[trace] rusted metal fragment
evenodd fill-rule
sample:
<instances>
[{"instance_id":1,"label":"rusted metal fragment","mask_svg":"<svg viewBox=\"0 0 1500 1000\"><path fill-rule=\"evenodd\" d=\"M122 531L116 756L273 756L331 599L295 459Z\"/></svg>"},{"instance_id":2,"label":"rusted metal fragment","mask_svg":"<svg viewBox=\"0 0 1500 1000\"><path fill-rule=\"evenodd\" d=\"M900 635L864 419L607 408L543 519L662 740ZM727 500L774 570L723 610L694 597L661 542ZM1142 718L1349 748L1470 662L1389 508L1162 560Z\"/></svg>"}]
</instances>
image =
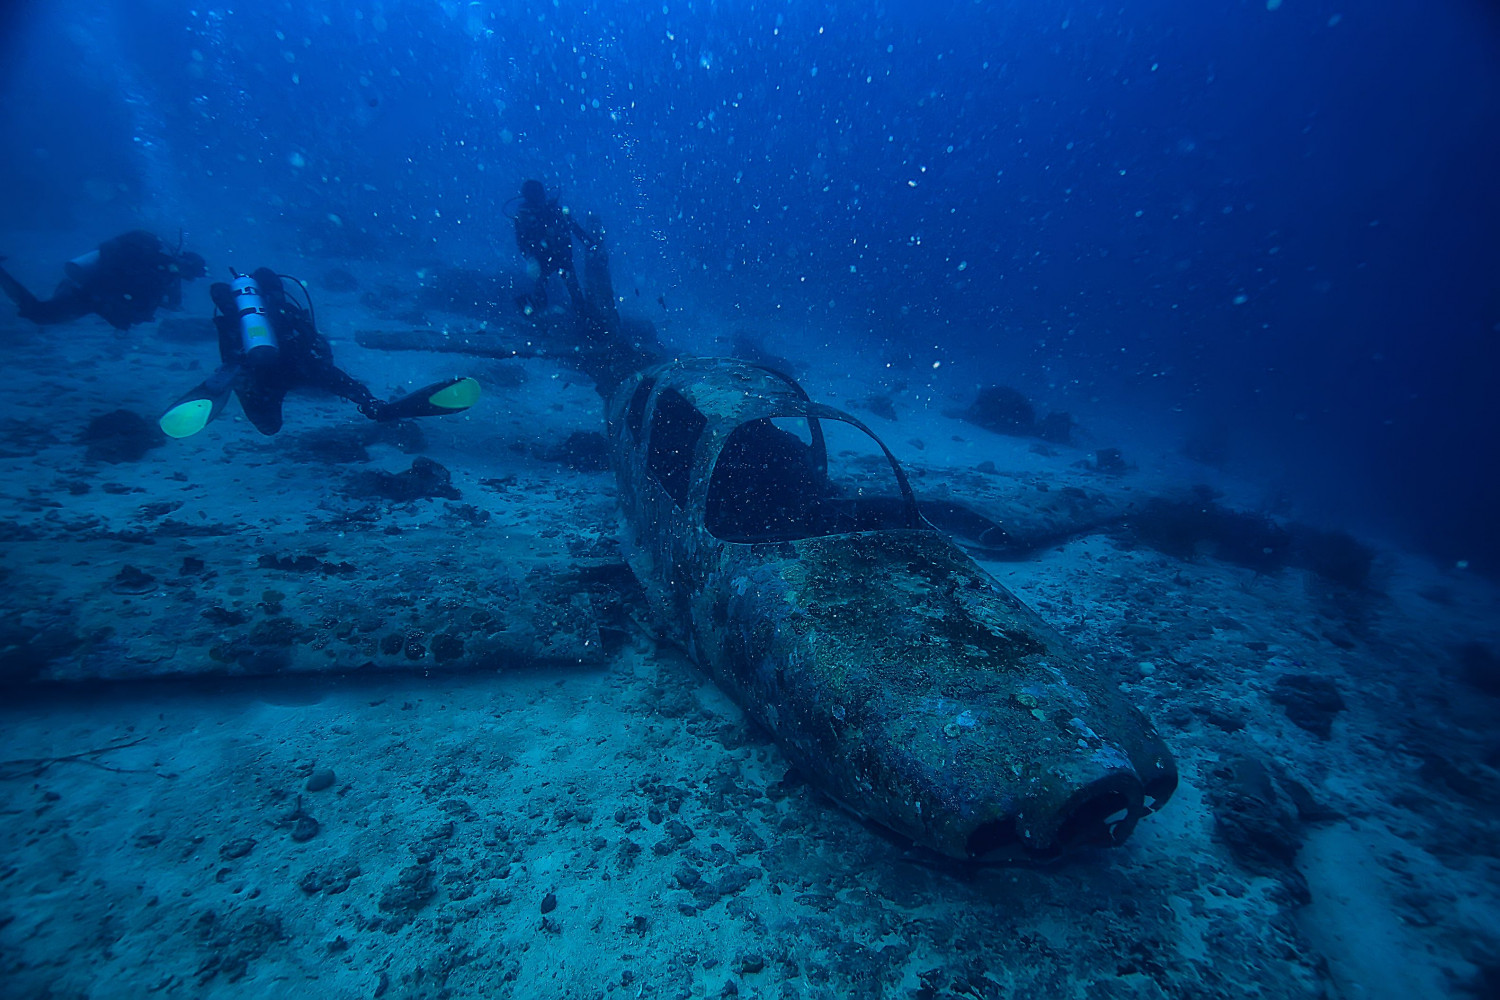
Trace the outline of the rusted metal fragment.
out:
<instances>
[{"instance_id":1,"label":"rusted metal fragment","mask_svg":"<svg viewBox=\"0 0 1500 1000\"><path fill-rule=\"evenodd\" d=\"M623 383L610 405L611 454L625 516L627 559L644 587L656 626L686 649L745 710L769 729L792 760L844 807L924 846L955 858L1049 857L1076 846L1118 844L1176 788L1174 759L1147 720L1122 699L1114 683L923 518L900 467L868 429L848 415L813 402L787 376L740 362L702 359L661 365ZM838 460L851 479L831 482L825 431L838 422L869 435L872 452L889 465L882 493L868 463Z\"/></svg>"}]
</instances>

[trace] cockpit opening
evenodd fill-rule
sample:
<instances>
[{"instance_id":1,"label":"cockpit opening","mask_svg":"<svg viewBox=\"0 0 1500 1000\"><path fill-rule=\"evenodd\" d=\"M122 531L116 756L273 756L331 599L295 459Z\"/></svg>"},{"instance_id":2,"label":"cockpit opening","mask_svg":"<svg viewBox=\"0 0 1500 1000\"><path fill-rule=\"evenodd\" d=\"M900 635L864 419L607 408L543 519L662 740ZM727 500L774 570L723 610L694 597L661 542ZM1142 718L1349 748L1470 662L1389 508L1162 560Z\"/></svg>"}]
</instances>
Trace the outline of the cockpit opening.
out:
<instances>
[{"instance_id":1,"label":"cockpit opening","mask_svg":"<svg viewBox=\"0 0 1500 1000\"><path fill-rule=\"evenodd\" d=\"M718 539L735 542L785 541L825 535L922 526L914 504L903 490L893 461L869 433L841 420L792 417L751 419L730 433L714 466L707 492L704 527Z\"/></svg>"}]
</instances>

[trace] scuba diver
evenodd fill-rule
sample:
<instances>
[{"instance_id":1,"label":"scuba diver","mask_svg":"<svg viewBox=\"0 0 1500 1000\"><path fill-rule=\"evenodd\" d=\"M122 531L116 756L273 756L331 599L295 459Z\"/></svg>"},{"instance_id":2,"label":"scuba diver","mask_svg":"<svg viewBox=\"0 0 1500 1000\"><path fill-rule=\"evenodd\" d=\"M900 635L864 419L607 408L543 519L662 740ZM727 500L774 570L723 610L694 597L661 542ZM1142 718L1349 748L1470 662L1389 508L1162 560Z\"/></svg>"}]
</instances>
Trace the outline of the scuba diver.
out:
<instances>
[{"instance_id":1,"label":"scuba diver","mask_svg":"<svg viewBox=\"0 0 1500 1000\"><path fill-rule=\"evenodd\" d=\"M376 399L367 387L334 364L331 345L317 329L310 297L305 308L288 297L281 275L262 267L249 275L236 274L232 283L215 283L209 291L217 309L213 320L218 331L221 365L209 378L179 399L159 420L160 427L169 437L182 438L198 433L221 412L232 391L237 396L247 417L260 433L272 436L282 428L282 403L289 390L302 387L328 391L354 403L362 415L377 421L456 413L468 409L479 399L479 384L471 378L449 378L388 402Z\"/></svg>"},{"instance_id":2,"label":"scuba diver","mask_svg":"<svg viewBox=\"0 0 1500 1000\"><path fill-rule=\"evenodd\" d=\"M522 255L535 263L538 271L532 294L518 298L517 302L529 316L547 309L549 299L547 285L552 276L560 274L565 282L576 313L582 317L585 305L583 294L576 274L573 252L573 234L583 232L571 218L567 209L559 205L556 199L548 199L542 182L532 179L524 182L521 189L522 202L517 210L514 221L517 246Z\"/></svg>"},{"instance_id":3,"label":"scuba diver","mask_svg":"<svg viewBox=\"0 0 1500 1000\"><path fill-rule=\"evenodd\" d=\"M40 300L1 267L0 286L17 305L19 316L41 325L64 323L96 313L120 331L153 319L158 308L181 309L182 282L196 280L207 272L203 256L180 248L171 251L159 237L143 230L134 230L107 241L64 265L65 276L49 300Z\"/></svg>"}]
</instances>

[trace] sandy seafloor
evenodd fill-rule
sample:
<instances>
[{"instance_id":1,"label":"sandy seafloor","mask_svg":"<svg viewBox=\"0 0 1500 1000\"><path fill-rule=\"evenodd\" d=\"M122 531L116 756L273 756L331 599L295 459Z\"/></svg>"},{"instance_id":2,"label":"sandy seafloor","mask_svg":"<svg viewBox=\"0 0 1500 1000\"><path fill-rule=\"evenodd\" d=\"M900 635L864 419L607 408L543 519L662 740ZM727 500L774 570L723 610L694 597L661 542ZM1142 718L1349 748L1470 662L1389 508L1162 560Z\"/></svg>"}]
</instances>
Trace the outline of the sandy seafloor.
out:
<instances>
[{"instance_id":1,"label":"sandy seafloor","mask_svg":"<svg viewBox=\"0 0 1500 1000\"><path fill-rule=\"evenodd\" d=\"M1500 959L1496 700L1463 683L1455 650L1500 636L1495 589L1380 543L1374 592L1346 592L1295 569L1264 577L1206 556L1184 561L1095 534L986 568L1093 657L1157 723L1182 766L1181 790L1122 847L1044 868L956 869L906 851L837 809L792 774L774 744L676 650L655 644L625 595L610 640L577 661L524 655L492 625L530 584L568 588L569 559L617 560L613 479L546 459L571 431L602 429L601 405L581 379L546 361L496 362L361 350L349 332L402 324L364 312L355 293L319 293L320 318L342 364L383 395L465 369L486 383L487 397L467 416L422 422L423 438L373 437L347 403L303 396L287 402L287 430L268 440L232 411L198 438L154 447L138 462L90 462L79 438L91 418L122 407L152 418L216 363L213 343L166 340L150 325L122 335L93 320L43 331L3 319L3 610L7 660L55 653L43 676L120 679L9 687L0 714L0 995L7 997L1294 997L1401 998L1482 995ZM989 478L1015 491L1094 484L1086 450L1000 437L942 415L963 400L917 386L895 393L896 422L862 412L857 402L890 386L874 358L837 370L779 330L771 346L811 361L811 395L861 412L927 486L948 482L957 496ZM346 495L360 472L406 470L416 450L448 469L461 498L395 503ZM1124 445L1137 489L1210 479L1231 498L1258 490L1093 427L1093 440ZM1329 678L1342 699L1326 738L1290 720L1277 688L1287 674ZM663 332L691 351L711 350L715 320L685 316ZM466 642L467 657L437 658L439 632ZM261 565L265 556L315 559L313 572ZM333 428L354 454L300 436ZM208 674L191 680L129 680L158 673Z\"/></svg>"}]
</instances>

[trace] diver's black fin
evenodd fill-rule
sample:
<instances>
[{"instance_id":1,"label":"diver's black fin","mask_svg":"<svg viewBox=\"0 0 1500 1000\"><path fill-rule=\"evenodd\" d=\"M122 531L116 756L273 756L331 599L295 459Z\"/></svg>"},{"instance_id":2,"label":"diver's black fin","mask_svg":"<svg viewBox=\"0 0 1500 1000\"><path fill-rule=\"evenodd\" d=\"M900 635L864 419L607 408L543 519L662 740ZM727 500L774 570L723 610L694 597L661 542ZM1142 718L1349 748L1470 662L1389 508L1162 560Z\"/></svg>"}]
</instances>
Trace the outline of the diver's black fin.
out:
<instances>
[{"instance_id":1,"label":"diver's black fin","mask_svg":"<svg viewBox=\"0 0 1500 1000\"><path fill-rule=\"evenodd\" d=\"M387 402L381 403L376 412L376 419L381 422L411 417L434 416L462 412L476 403L480 396L480 385L476 380L466 377L456 377L434 383L416 391Z\"/></svg>"},{"instance_id":2,"label":"diver's black fin","mask_svg":"<svg viewBox=\"0 0 1500 1000\"><path fill-rule=\"evenodd\" d=\"M218 370L209 378L184 395L158 419L159 426L164 433L173 438L184 438L197 434L221 413L231 394L239 367Z\"/></svg>"}]
</instances>

